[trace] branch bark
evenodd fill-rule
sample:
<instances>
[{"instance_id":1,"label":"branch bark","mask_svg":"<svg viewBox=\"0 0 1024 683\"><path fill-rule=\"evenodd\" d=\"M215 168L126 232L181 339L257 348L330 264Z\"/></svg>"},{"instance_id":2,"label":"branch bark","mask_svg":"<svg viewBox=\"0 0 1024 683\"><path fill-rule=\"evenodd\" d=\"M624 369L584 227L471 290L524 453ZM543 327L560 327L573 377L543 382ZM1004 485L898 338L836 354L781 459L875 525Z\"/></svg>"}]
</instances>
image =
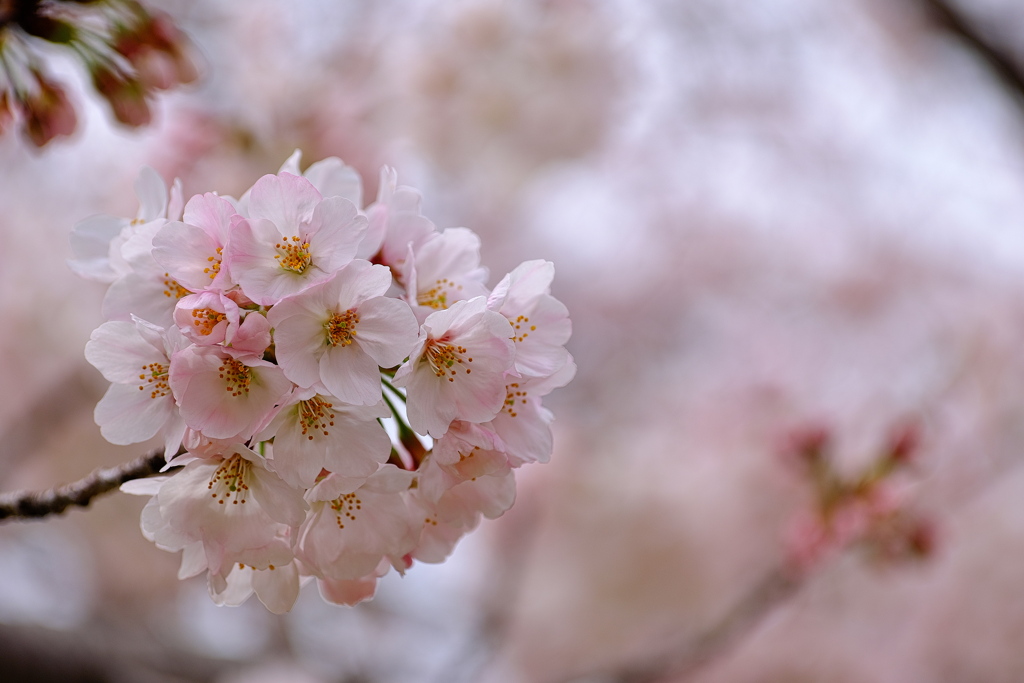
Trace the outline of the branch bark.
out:
<instances>
[{"instance_id":1,"label":"branch bark","mask_svg":"<svg viewBox=\"0 0 1024 683\"><path fill-rule=\"evenodd\" d=\"M37 519L62 512L71 506L87 507L94 498L113 490L128 481L147 477L157 473L166 464L163 449L159 448L131 461L115 467L98 469L79 481L39 492L21 491L0 494L0 520L15 519Z\"/></svg>"}]
</instances>

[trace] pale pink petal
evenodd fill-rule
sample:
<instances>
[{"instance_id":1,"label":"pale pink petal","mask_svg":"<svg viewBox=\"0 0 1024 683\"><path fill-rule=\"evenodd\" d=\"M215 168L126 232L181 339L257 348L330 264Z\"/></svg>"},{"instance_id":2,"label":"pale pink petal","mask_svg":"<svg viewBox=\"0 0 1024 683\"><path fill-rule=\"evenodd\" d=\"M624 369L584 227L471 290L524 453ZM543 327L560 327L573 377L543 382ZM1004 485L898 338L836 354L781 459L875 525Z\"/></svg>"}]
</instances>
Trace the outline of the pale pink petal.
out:
<instances>
[{"instance_id":1,"label":"pale pink petal","mask_svg":"<svg viewBox=\"0 0 1024 683\"><path fill-rule=\"evenodd\" d=\"M278 175L266 175L256 181L249 194L248 213L251 218L268 220L278 228L281 235L300 235L300 226L309 222L312 217L314 209L322 198L320 194L310 182L304 178L286 173Z\"/></svg>"},{"instance_id":2,"label":"pale pink petal","mask_svg":"<svg viewBox=\"0 0 1024 683\"><path fill-rule=\"evenodd\" d=\"M381 401L381 386L379 368L376 362L356 344L346 346L328 347L321 357L319 363L319 377L328 391L342 401L356 405L374 405Z\"/></svg>"},{"instance_id":3,"label":"pale pink petal","mask_svg":"<svg viewBox=\"0 0 1024 683\"><path fill-rule=\"evenodd\" d=\"M272 341L270 324L266 317L257 311L249 311L233 336L229 336L226 341L234 351L250 354L258 358L262 357Z\"/></svg>"},{"instance_id":4,"label":"pale pink petal","mask_svg":"<svg viewBox=\"0 0 1024 683\"><path fill-rule=\"evenodd\" d=\"M134 189L140 203L138 218L145 222L164 217L166 214L168 197L166 185L160 174L150 167L144 166L140 171L135 183Z\"/></svg>"},{"instance_id":5,"label":"pale pink petal","mask_svg":"<svg viewBox=\"0 0 1024 683\"><path fill-rule=\"evenodd\" d=\"M323 197L341 197L353 203L357 208L362 206L362 185L361 178L355 169L346 165L336 157L328 157L311 165L303 175L310 181Z\"/></svg>"},{"instance_id":6,"label":"pale pink petal","mask_svg":"<svg viewBox=\"0 0 1024 683\"><path fill-rule=\"evenodd\" d=\"M372 575L362 578L349 580L339 579L317 579L319 591L324 600L333 604L345 606L353 606L373 597L377 586L377 576Z\"/></svg>"},{"instance_id":7,"label":"pale pink petal","mask_svg":"<svg viewBox=\"0 0 1024 683\"><path fill-rule=\"evenodd\" d=\"M292 608L299 594L300 584L298 569L295 562L273 568L254 572L251 581L252 587L260 601L270 611L275 614L284 614Z\"/></svg>"},{"instance_id":8,"label":"pale pink petal","mask_svg":"<svg viewBox=\"0 0 1024 683\"><path fill-rule=\"evenodd\" d=\"M118 383L138 383L141 375L151 363L168 364L163 347L156 347L140 335L134 323L123 321L108 321L93 331L85 348L85 358L99 370L108 381Z\"/></svg>"},{"instance_id":9,"label":"pale pink petal","mask_svg":"<svg viewBox=\"0 0 1024 683\"><path fill-rule=\"evenodd\" d=\"M354 257L367 225L365 217L359 214L353 203L340 197L331 197L323 200L316 207L307 231L293 233L297 235L308 235L313 266L331 275L351 261Z\"/></svg>"},{"instance_id":10,"label":"pale pink petal","mask_svg":"<svg viewBox=\"0 0 1024 683\"><path fill-rule=\"evenodd\" d=\"M365 301L358 308L359 320L355 342L381 367L388 368L399 364L408 356L417 340L418 332L416 318L408 304L401 300L385 297L378 297Z\"/></svg>"},{"instance_id":11,"label":"pale pink petal","mask_svg":"<svg viewBox=\"0 0 1024 683\"><path fill-rule=\"evenodd\" d=\"M123 445L142 442L154 437L168 421L177 416L177 412L170 395L153 397L151 392L136 385L120 384L112 384L95 408L94 415L104 437L113 444Z\"/></svg>"}]
</instances>

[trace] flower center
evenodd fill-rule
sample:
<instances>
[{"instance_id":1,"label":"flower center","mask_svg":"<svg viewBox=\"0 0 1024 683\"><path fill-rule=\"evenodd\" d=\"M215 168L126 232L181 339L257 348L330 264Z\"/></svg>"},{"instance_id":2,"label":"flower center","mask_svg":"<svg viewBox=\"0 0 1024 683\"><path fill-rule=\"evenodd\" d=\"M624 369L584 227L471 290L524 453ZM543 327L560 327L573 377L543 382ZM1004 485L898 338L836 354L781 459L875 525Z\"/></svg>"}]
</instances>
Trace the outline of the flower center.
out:
<instances>
[{"instance_id":1,"label":"flower center","mask_svg":"<svg viewBox=\"0 0 1024 683\"><path fill-rule=\"evenodd\" d=\"M249 488L245 480L251 468L251 463L240 456L236 454L222 463L214 473L208 484L208 488L211 492L211 497L215 499L222 505L230 498L233 504L245 503Z\"/></svg>"},{"instance_id":2,"label":"flower center","mask_svg":"<svg viewBox=\"0 0 1024 683\"><path fill-rule=\"evenodd\" d=\"M193 323L200 335L207 336L211 334L216 325L227 319L225 314L210 308L205 308L201 309L193 309L192 315L195 319Z\"/></svg>"},{"instance_id":3,"label":"flower center","mask_svg":"<svg viewBox=\"0 0 1024 683\"><path fill-rule=\"evenodd\" d=\"M308 241L297 236L283 238L281 242L274 245L278 252L274 258L279 260L281 268L301 275L311 264L311 258Z\"/></svg>"},{"instance_id":4,"label":"flower center","mask_svg":"<svg viewBox=\"0 0 1024 683\"><path fill-rule=\"evenodd\" d=\"M516 412L515 408L518 403L526 404L528 393L520 388L519 383L512 383L507 386L507 393L502 410L507 413L510 417L516 417L518 413Z\"/></svg>"},{"instance_id":5,"label":"flower center","mask_svg":"<svg viewBox=\"0 0 1024 683\"><path fill-rule=\"evenodd\" d=\"M219 369L219 377L225 381L226 389L233 396L239 396L243 394L248 394L250 385L252 378L252 372L250 368L234 358L229 358L224 360Z\"/></svg>"},{"instance_id":6,"label":"flower center","mask_svg":"<svg viewBox=\"0 0 1024 683\"><path fill-rule=\"evenodd\" d=\"M204 268L203 272L209 275L210 279L213 280L217 277L221 269L223 247L217 247L215 255L209 256L207 260L210 264L210 267Z\"/></svg>"},{"instance_id":7,"label":"flower center","mask_svg":"<svg viewBox=\"0 0 1024 683\"><path fill-rule=\"evenodd\" d=\"M143 392L148 385L151 390L150 397L155 399L170 394L170 390L168 382L168 366L158 363L152 363L142 366L143 373L140 373L139 378L144 383L139 385L139 390Z\"/></svg>"},{"instance_id":8,"label":"flower center","mask_svg":"<svg viewBox=\"0 0 1024 683\"><path fill-rule=\"evenodd\" d=\"M317 396L308 400L300 401L298 412L302 435L307 436L308 440L313 440L315 431L321 431L324 436L330 436L327 427L333 427L335 415L331 410L334 405Z\"/></svg>"},{"instance_id":9,"label":"flower center","mask_svg":"<svg viewBox=\"0 0 1024 683\"><path fill-rule=\"evenodd\" d=\"M170 298L179 299L192 293L177 283L174 279L170 278L169 273L164 273L164 278L163 282L164 288L164 295Z\"/></svg>"},{"instance_id":10,"label":"flower center","mask_svg":"<svg viewBox=\"0 0 1024 683\"><path fill-rule=\"evenodd\" d=\"M536 331L536 325L529 325L528 331L523 329L527 327L529 321L529 317L522 315L518 315L515 320L511 321L515 331L515 335L511 338L515 342L522 342L529 336L529 332Z\"/></svg>"},{"instance_id":11,"label":"flower center","mask_svg":"<svg viewBox=\"0 0 1024 683\"><path fill-rule=\"evenodd\" d=\"M361 501L355 493L348 493L330 502L331 509L335 511L339 529L344 529L344 523L343 518L353 522L356 519L355 512L361 510Z\"/></svg>"},{"instance_id":12,"label":"flower center","mask_svg":"<svg viewBox=\"0 0 1024 683\"><path fill-rule=\"evenodd\" d=\"M426 362L437 377L447 377L449 382L453 382L457 373L457 365L463 365L474 362L472 358L468 358L464 361L462 356L467 353L467 349L461 346L457 346L437 341L432 339L428 339L421 362ZM464 368L466 374L471 374L471 368Z\"/></svg>"},{"instance_id":13,"label":"flower center","mask_svg":"<svg viewBox=\"0 0 1024 683\"><path fill-rule=\"evenodd\" d=\"M358 313L354 309L350 309L345 312L340 314L336 313L324 324L328 343L333 347L350 345L356 335L356 331L355 327L359 321Z\"/></svg>"},{"instance_id":14,"label":"flower center","mask_svg":"<svg viewBox=\"0 0 1024 683\"><path fill-rule=\"evenodd\" d=\"M448 308L448 294L450 290L457 290L462 289L462 285L455 285L455 283L446 278L442 278L435 281L434 285L429 289L419 292L417 296L417 304L437 310L442 310Z\"/></svg>"}]
</instances>

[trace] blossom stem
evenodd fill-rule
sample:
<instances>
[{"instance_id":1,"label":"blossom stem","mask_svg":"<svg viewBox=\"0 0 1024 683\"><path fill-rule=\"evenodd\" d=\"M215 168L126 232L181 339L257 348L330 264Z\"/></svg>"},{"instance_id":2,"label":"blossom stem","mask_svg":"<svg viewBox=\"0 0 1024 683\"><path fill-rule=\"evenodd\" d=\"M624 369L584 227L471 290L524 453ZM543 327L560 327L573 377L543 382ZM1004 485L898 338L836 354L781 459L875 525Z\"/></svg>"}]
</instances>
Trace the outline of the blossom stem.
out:
<instances>
[{"instance_id":1,"label":"blossom stem","mask_svg":"<svg viewBox=\"0 0 1024 683\"><path fill-rule=\"evenodd\" d=\"M0 520L15 518L20 519L34 519L62 513L70 506L88 506L94 498L115 489L125 482L151 476L159 472L166 463L163 448L158 448L136 459L115 467L98 469L79 481L39 492L19 491L0 494Z\"/></svg>"},{"instance_id":2,"label":"blossom stem","mask_svg":"<svg viewBox=\"0 0 1024 683\"><path fill-rule=\"evenodd\" d=\"M397 424L399 440L412 459L414 464L414 469L418 468L427 455L427 450L415 433L406 423L401 414L397 411L396 407L388 397L386 391L381 394L385 402L391 410ZM397 390L389 384L387 386L397 393Z\"/></svg>"},{"instance_id":3,"label":"blossom stem","mask_svg":"<svg viewBox=\"0 0 1024 683\"><path fill-rule=\"evenodd\" d=\"M404 403L407 403L407 398L399 389L394 386L387 380L381 377L381 381L384 386L388 389L400 400Z\"/></svg>"}]
</instances>

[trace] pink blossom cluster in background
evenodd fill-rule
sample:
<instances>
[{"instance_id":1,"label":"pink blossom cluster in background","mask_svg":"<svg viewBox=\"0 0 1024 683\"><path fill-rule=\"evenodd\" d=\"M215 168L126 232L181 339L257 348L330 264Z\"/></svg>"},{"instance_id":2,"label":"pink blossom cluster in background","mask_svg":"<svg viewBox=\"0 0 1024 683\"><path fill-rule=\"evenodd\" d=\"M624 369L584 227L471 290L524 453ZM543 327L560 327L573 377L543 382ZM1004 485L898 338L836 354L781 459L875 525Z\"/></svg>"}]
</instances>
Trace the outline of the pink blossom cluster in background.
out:
<instances>
[{"instance_id":1,"label":"pink blossom cluster in background","mask_svg":"<svg viewBox=\"0 0 1024 683\"><path fill-rule=\"evenodd\" d=\"M276 175L262 176L239 200L207 192L184 202L178 182L169 190L156 172L145 168L136 186L141 206L135 220L99 216L79 222L73 234L71 267L82 276L110 283L102 308L107 321L92 333L85 356L112 384L94 412L105 438L120 445L162 438L171 474L126 485L126 491L153 496L141 515L144 535L165 550L183 551L180 578L207 573L211 595L218 604L238 605L254 593L274 613L289 611L303 582L315 578L326 601L349 606L373 596L378 579L393 567L402 573L416 561L441 563L482 515L495 519L512 505L515 495L514 467L550 458L552 414L541 405L542 397L572 380L576 367L564 346L572 332L567 308L549 294L555 268L549 261L525 261L488 290L477 235L463 227L439 231L420 211L420 193L397 184L397 173L385 167L376 201L363 208L360 175L336 158L322 160L301 173L296 152Z\"/></svg>"}]
</instances>

